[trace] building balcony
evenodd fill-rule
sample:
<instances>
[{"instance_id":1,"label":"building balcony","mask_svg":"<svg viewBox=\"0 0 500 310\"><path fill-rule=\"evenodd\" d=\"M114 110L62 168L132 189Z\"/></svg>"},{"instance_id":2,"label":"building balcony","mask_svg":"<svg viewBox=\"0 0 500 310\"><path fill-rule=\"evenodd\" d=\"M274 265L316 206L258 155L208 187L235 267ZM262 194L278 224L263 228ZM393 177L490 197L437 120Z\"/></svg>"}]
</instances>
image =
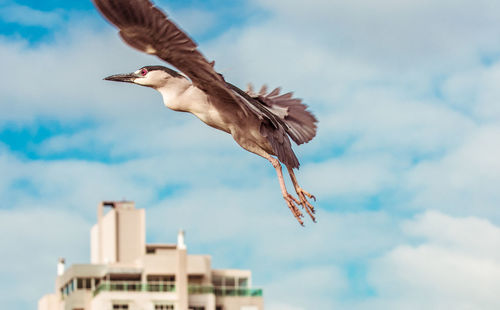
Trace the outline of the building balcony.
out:
<instances>
[{"instance_id":1,"label":"building balcony","mask_svg":"<svg viewBox=\"0 0 500 310\"><path fill-rule=\"evenodd\" d=\"M188 290L188 294L214 294L218 297L225 297L229 296L234 297L262 297L262 289L250 288L221 287L208 286L196 285L189 285Z\"/></svg>"},{"instance_id":2,"label":"building balcony","mask_svg":"<svg viewBox=\"0 0 500 310\"><path fill-rule=\"evenodd\" d=\"M92 296L95 296L104 291L109 292L175 292L175 282L149 282L145 283L137 282L129 282L114 281L110 282L104 282L98 285L94 291Z\"/></svg>"}]
</instances>

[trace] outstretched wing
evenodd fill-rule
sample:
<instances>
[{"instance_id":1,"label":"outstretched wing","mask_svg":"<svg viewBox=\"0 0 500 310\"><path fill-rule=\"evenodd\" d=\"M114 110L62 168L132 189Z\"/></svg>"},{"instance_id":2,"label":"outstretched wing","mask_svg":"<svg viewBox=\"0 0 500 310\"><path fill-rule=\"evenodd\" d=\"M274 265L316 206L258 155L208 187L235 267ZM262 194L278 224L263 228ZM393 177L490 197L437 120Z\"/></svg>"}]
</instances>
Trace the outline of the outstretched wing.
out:
<instances>
[{"instance_id":1,"label":"outstretched wing","mask_svg":"<svg viewBox=\"0 0 500 310\"><path fill-rule=\"evenodd\" d=\"M208 96L218 99L227 104L236 104L247 115L248 108L227 86L222 75L216 72L213 67L214 62L210 63L198 50L196 43L176 25L158 8L150 0L93 0L94 4L105 17L120 30L119 34L127 44L143 52L157 56L177 68L190 78L194 85L206 92Z\"/></svg>"}]
</instances>

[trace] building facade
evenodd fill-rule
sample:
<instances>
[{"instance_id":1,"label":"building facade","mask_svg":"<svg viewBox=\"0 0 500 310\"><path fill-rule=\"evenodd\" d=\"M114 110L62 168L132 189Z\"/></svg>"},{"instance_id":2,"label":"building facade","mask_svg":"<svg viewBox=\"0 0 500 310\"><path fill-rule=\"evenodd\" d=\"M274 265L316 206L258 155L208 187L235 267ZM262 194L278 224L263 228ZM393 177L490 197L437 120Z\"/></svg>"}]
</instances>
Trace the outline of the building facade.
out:
<instances>
[{"instance_id":1,"label":"building facade","mask_svg":"<svg viewBox=\"0 0 500 310\"><path fill-rule=\"evenodd\" d=\"M145 215L144 209L136 209L133 202L103 202L98 206L97 223L91 228L91 263L73 265L66 269L64 259L59 260L54 293L46 295L39 300L38 310L263 310L262 290L252 288L251 270L216 270L211 268L211 257L207 255L191 255L187 253L183 231L179 232L176 244L146 244Z\"/></svg>"}]
</instances>

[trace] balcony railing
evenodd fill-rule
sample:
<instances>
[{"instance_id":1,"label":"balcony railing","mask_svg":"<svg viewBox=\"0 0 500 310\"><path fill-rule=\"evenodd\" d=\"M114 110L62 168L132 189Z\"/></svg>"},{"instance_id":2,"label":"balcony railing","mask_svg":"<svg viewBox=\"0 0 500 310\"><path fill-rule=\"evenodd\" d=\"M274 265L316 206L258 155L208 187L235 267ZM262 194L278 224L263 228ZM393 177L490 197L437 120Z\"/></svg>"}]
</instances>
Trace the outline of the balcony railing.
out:
<instances>
[{"instance_id":1,"label":"balcony railing","mask_svg":"<svg viewBox=\"0 0 500 310\"><path fill-rule=\"evenodd\" d=\"M98 285L92 294L95 296L104 291L109 292L175 292L175 282L149 282L145 283L137 282L113 281L109 282L103 282ZM262 297L262 289L250 288L220 287L216 287L208 285L188 285L188 294L214 294L218 297L224 297L228 296L239 297Z\"/></svg>"},{"instance_id":2,"label":"balcony railing","mask_svg":"<svg viewBox=\"0 0 500 310\"><path fill-rule=\"evenodd\" d=\"M262 289L248 288L223 287L206 286L198 285L189 285L188 290L188 294L214 294L218 297L232 296L239 297L262 297Z\"/></svg>"},{"instance_id":3,"label":"balcony railing","mask_svg":"<svg viewBox=\"0 0 500 310\"><path fill-rule=\"evenodd\" d=\"M212 286L193 285L189 285L188 288L188 294L213 294L214 292L214 287Z\"/></svg>"},{"instance_id":4,"label":"balcony railing","mask_svg":"<svg viewBox=\"0 0 500 310\"><path fill-rule=\"evenodd\" d=\"M104 282L98 285L92 294L95 296L103 291L109 291L132 292L175 292L175 282L149 282L144 284L140 282L132 282L114 281L109 282Z\"/></svg>"}]
</instances>

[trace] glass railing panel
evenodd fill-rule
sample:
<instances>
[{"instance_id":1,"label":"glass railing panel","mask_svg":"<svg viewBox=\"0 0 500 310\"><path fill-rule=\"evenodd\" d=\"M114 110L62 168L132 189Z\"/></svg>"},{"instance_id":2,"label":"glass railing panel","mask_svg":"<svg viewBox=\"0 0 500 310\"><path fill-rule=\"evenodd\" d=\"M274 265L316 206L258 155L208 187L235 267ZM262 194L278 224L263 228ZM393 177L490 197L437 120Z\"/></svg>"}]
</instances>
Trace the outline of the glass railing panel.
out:
<instances>
[{"instance_id":1,"label":"glass railing panel","mask_svg":"<svg viewBox=\"0 0 500 310\"><path fill-rule=\"evenodd\" d=\"M96 288L93 292L94 296L98 294L103 291L116 291L139 292L143 291L154 292L175 292L175 282L158 282L160 283L153 282L149 282L144 284L140 282L131 282L115 281L110 282L101 282Z\"/></svg>"},{"instance_id":2,"label":"glass railing panel","mask_svg":"<svg viewBox=\"0 0 500 310\"><path fill-rule=\"evenodd\" d=\"M226 296L243 297L247 296L254 297L258 297L262 296L262 289L241 288L229 287L218 287L208 286L190 285L188 288L188 294L214 294L217 296L222 297Z\"/></svg>"},{"instance_id":3,"label":"glass railing panel","mask_svg":"<svg viewBox=\"0 0 500 310\"><path fill-rule=\"evenodd\" d=\"M188 293L191 294L212 294L214 293L214 289L213 286L194 285L189 285L188 288Z\"/></svg>"}]
</instances>

